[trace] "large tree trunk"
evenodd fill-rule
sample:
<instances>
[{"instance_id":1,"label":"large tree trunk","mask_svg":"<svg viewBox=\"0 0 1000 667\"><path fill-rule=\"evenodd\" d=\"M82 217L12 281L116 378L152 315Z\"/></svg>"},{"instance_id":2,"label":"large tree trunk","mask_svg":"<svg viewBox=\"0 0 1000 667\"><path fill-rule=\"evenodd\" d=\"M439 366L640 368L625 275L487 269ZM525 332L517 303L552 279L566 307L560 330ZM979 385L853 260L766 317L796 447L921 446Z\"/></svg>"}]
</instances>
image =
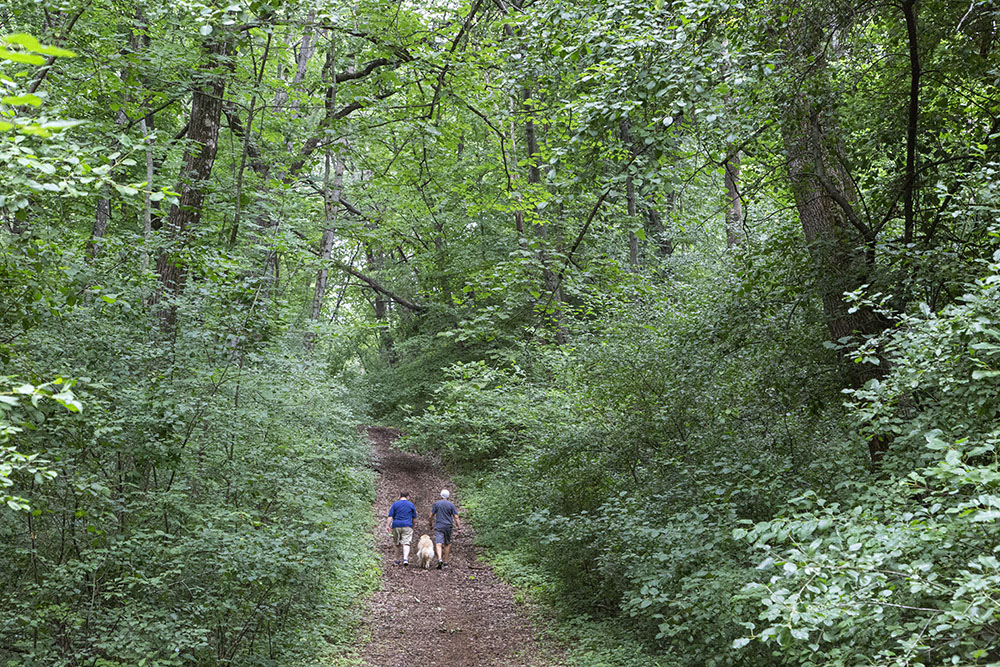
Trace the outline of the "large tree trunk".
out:
<instances>
[{"instance_id":1,"label":"large tree trunk","mask_svg":"<svg viewBox=\"0 0 1000 667\"><path fill-rule=\"evenodd\" d=\"M824 116L820 108L803 95L784 116L782 127L782 136L787 155L787 168L803 232L810 249L822 298L828 330L834 341L856 333L867 334L879 332L882 327L870 310L861 308L852 312L843 296L845 292L854 291L871 280L874 236L858 218L854 208L858 196L851 179L838 156L838 141L832 127L832 119ZM871 371L863 371L851 363L850 375L855 385L873 375Z\"/></svg>"},{"instance_id":2,"label":"large tree trunk","mask_svg":"<svg viewBox=\"0 0 1000 667\"><path fill-rule=\"evenodd\" d=\"M230 41L223 39L212 39L205 46L207 58L204 66L197 76L198 83L194 90L187 137L191 143L185 153L180 182L177 189L180 193L179 203L171 206L166 227L175 244L184 245L190 228L196 226L200 219L207 186L216 156L226 80L224 62L229 51ZM163 252L157 260L157 269L161 284L161 297L175 294L183 288L185 273L183 265L170 253ZM167 314L168 323L173 323L174 313L172 307Z\"/></svg>"},{"instance_id":3,"label":"large tree trunk","mask_svg":"<svg viewBox=\"0 0 1000 667\"><path fill-rule=\"evenodd\" d=\"M850 308L843 295L873 281L876 233L859 217L855 207L858 198L855 186L840 157L841 147L834 118L825 106L803 92L796 92L782 120L781 132L787 158L787 171L804 235L809 247L829 333L835 343L854 336L875 334L884 330L886 323L867 307ZM885 373L884 365L856 364L846 353L841 357L848 384L855 388ZM869 439L869 452L873 466L877 466L888 447L888 438L877 436Z\"/></svg>"}]
</instances>

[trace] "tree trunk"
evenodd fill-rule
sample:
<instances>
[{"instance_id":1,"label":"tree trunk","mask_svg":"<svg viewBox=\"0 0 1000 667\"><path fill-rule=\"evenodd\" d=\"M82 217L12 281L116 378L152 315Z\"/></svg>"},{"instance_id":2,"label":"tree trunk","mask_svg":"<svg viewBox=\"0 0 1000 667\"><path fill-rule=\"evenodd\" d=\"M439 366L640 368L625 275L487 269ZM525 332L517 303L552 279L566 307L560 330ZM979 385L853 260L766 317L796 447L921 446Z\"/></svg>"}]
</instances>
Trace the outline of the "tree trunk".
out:
<instances>
[{"instance_id":1,"label":"tree trunk","mask_svg":"<svg viewBox=\"0 0 1000 667\"><path fill-rule=\"evenodd\" d=\"M189 229L197 225L200 219L207 186L216 156L227 73L222 71L229 51L230 42L225 39L214 39L205 44L207 60L198 77L199 82L194 90L187 137L192 142L185 152L180 182L176 190L180 192L179 203L172 206L169 213L166 228L173 241L181 246L185 244ZM157 269L161 284L161 296L169 296L178 293L183 287L185 276L184 268L171 253L163 252L157 260ZM175 316L174 308L170 308L167 314L168 324L172 324Z\"/></svg>"},{"instance_id":2,"label":"tree trunk","mask_svg":"<svg viewBox=\"0 0 1000 667\"><path fill-rule=\"evenodd\" d=\"M874 237L858 219L854 209L857 195L852 181L838 156L838 143L831 127L832 119L824 117L820 108L803 95L784 117L781 130L788 161L786 166L805 238L809 245L823 302L828 330L835 341L856 333L868 334L880 331L881 327L869 309L861 309L851 312L843 297L844 293L856 290L871 279ZM854 386L875 375L854 363L850 373Z\"/></svg>"},{"instance_id":3,"label":"tree trunk","mask_svg":"<svg viewBox=\"0 0 1000 667\"><path fill-rule=\"evenodd\" d=\"M628 259L630 270L634 272L638 270L638 258L639 252L638 237L635 231L632 227L636 213L636 197L634 184L631 172L626 175L626 207L629 220L630 229L628 230L629 252L629 259ZM623 143L632 153L629 127L629 121L623 118L620 122L620 135Z\"/></svg>"},{"instance_id":4,"label":"tree trunk","mask_svg":"<svg viewBox=\"0 0 1000 667\"><path fill-rule=\"evenodd\" d=\"M672 255L674 251L674 245L666 230L661 214L657 208L652 193L646 197L644 205L647 216L646 234L648 238L652 239L656 247L656 250L660 257L668 257ZM673 193L668 196L668 212L672 211Z\"/></svg>"},{"instance_id":5,"label":"tree trunk","mask_svg":"<svg viewBox=\"0 0 1000 667\"><path fill-rule=\"evenodd\" d=\"M315 20L315 11L311 9L306 17L306 25L296 59L296 70L290 83L290 87L294 88L299 86L304 79L307 72L308 64L315 50L315 46L313 42L314 32L313 24ZM277 111L283 108L288 101L289 95L289 88L281 87L275 94L274 106ZM291 106L294 113L298 113L300 103L298 99L294 99ZM279 60L277 78L283 79L283 65Z\"/></svg>"},{"instance_id":6,"label":"tree trunk","mask_svg":"<svg viewBox=\"0 0 1000 667\"><path fill-rule=\"evenodd\" d=\"M152 230L152 204L150 196L152 191L154 174L153 153L153 138L147 138L145 143L146 185L144 195L143 226L143 247L141 259L141 268L143 275L149 270L149 246ZM145 137L148 132L146 118L141 118L139 126L141 134Z\"/></svg>"},{"instance_id":7,"label":"tree trunk","mask_svg":"<svg viewBox=\"0 0 1000 667\"><path fill-rule=\"evenodd\" d=\"M333 225L339 214L339 204L342 193L342 185L344 169L344 160L342 154L327 150L325 159L324 182L324 199L325 221L326 227L321 238L320 257L321 266L318 270L310 318L317 322L321 316L328 278L329 268L335 237L335 232ZM333 178L330 178L331 162L333 166Z\"/></svg>"},{"instance_id":8,"label":"tree trunk","mask_svg":"<svg viewBox=\"0 0 1000 667\"><path fill-rule=\"evenodd\" d=\"M781 132L787 156L787 169L801 224L811 254L828 330L834 342L843 342L856 335L872 335L883 331L887 323L868 307L852 308L845 302L844 293L854 291L873 280L875 233L861 221L854 208L858 194L839 154L840 146L833 118L804 93L798 93L782 120ZM858 387L885 374L885 364L856 363L845 353L841 357L848 385ZM876 435L868 440L869 453L873 468L877 468L890 443L889 436Z\"/></svg>"},{"instance_id":9,"label":"tree trunk","mask_svg":"<svg viewBox=\"0 0 1000 667\"><path fill-rule=\"evenodd\" d=\"M740 244L743 237L743 216L742 203L739 191L740 161L739 152L730 154L724 164L725 174L724 178L729 202L726 215L727 248Z\"/></svg>"},{"instance_id":10,"label":"tree trunk","mask_svg":"<svg viewBox=\"0 0 1000 667\"><path fill-rule=\"evenodd\" d=\"M917 134L919 118L919 99L921 68L919 54L915 0L904 0L902 7L907 28L910 63L910 83L906 147L906 161L903 191L904 209L904 245L908 246L913 243L915 222L914 201L914 193L917 186Z\"/></svg>"},{"instance_id":11,"label":"tree trunk","mask_svg":"<svg viewBox=\"0 0 1000 667\"><path fill-rule=\"evenodd\" d=\"M97 204L90 238L89 239L86 246L86 253L91 258L95 258L98 253L98 248L100 241L105 235L110 217L110 187L105 185L102 191L102 195Z\"/></svg>"},{"instance_id":12,"label":"tree trunk","mask_svg":"<svg viewBox=\"0 0 1000 667\"><path fill-rule=\"evenodd\" d=\"M557 272L553 267L548 251L550 225L541 222L537 208L534 217L540 221L535 225L537 235L541 242L538 254L538 259L541 266L545 291L551 295L552 315L556 330L556 340L560 345L566 342L567 335L565 329L562 302L561 281ZM524 109L528 115L525 124L526 151L529 159L527 180L529 188L534 187L539 188L541 184L540 169L538 162L540 156L536 128L532 118L534 111L532 107L532 90L523 89Z\"/></svg>"}]
</instances>

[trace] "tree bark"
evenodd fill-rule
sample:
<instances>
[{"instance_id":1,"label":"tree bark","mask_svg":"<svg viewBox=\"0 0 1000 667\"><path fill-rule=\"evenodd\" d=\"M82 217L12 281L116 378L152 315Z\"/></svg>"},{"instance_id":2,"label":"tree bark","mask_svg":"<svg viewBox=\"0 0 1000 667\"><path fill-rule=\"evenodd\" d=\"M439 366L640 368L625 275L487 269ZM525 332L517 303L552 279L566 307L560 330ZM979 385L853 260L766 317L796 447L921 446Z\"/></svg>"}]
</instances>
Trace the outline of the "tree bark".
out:
<instances>
[{"instance_id":1,"label":"tree bark","mask_svg":"<svg viewBox=\"0 0 1000 667\"><path fill-rule=\"evenodd\" d=\"M629 253L628 263L631 271L635 273L638 269L638 258L639 254L638 237L632 226L636 215L636 196L633 178L630 171L626 176L626 209L630 227L628 231ZM621 140L632 153L629 123L628 119L621 119L619 128Z\"/></svg>"},{"instance_id":2,"label":"tree bark","mask_svg":"<svg viewBox=\"0 0 1000 667\"><path fill-rule=\"evenodd\" d=\"M86 253L91 260L96 257L98 253L98 247L106 232L110 216L110 187L105 185L102 191L102 195L97 204L96 208L91 234L86 246Z\"/></svg>"},{"instance_id":3,"label":"tree bark","mask_svg":"<svg viewBox=\"0 0 1000 667\"><path fill-rule=\"evenodd\" d=\"M728 157L724 164L725 174L724 178L729 202L726 214L727 247L731 248L740 243L743 236L743 214L741 197L739 191L740 157L738 151Z\"/></svg>"},{"instance_id":4,"label":"tree bark","mask_svg":"<svg viewBox=\"0 0 1000 667\"><path fill-rule=\"evenodd\" d=\"M668 234L661 215L651 193L645 199L644 205L647 220L646 233L647 237L653 240L658 254L662 257L670 257L674 251L674 245ZM672 210L674 196L672 192L668 196L668 214Z\"/></svg>"},{"instance_id":5,"label":"tree bark","mask_svg":"<svg viewBox=\"0 0 1000 667\"><path fill-rule=\"evenodd\" d=\"M857 196L853 183L837 154L838 146L831 120L806 95L800 95L784 118L781 130L787 157L787 170L805 238L809 245L822 298L828 331L835 341L856 333L875 333L881 329L870 311L862 308L852 313L842 297L845 292L853 291L870 281L872 267L874 234L864 228L853 209ZM855 385L873 375L854 369L850 373Z\"/></svg>"},{"instance_id":6,"label":"tree bark","mask_svg":"<svg viewBox=\"0 0 1000 667\"><path fill-rule=\"evenodd\" d=\"M144 275L149 269L149 246L152 230L152 204L150 196L152 191L154 174L153 153L153 145L154 139L150 137L145 140L146 185L144 195L143 226L143 246L141 260L141 270ZM145 117L140 120L140 132L146 137L148 130Z\"/></svg>"},{"instance_id":7,"label":"tree bark","mask_svg":"<svg viewBox=\"0 0 1000 667\"><path fill-rule=\"evenodd\" d=\"M324 182L324 196L325 226L320 245L320 257L321 265L317 273L316 282L310 318L314 321L318 321L322 313L323 302L325 297L329 268L335 237L335 232L333 225L339 213L339 202L341 197L344 166L343 156L328 149L325 159ZM333 179L330 178L331 162L333 166Z\"/></svg>"},{"instance_id":8,"label":"tree bark","mask_svg":"<svg viewBox=\"0 0 1000 667\"><path fill-rule=\"evenodd\" d=\"M921 68L919 54L915 0L904 0L902 7L907 28L910 65L910 83L906 147L906 160L903 191L904 209L904 245L908 246L913 242L915 222L914 201L914 193L916 186L916 158Z\"/></svg>"},{"instance_id":9,"label":"tree bark","mask_svg":"<svg viewBox=\"0 0 1000 667\"><path fill-rule=\"evenodd\" d=\"M216 156L226 81L225 63L230 50L229 39L215 38L205 43L206 63L196 75L198 82L194 90L187 136L191 143L184 156L180 182L176 189L180 192L179 202L171 207L166 225L167 231L175 244L185 245L189 230L199 223L207 187ZM177 293L184 287L185 269L171 253L163 252L157 260L157 269L161 285L161 296L169 296ZM175 311L171 306L166 313L167 323L173 325Z\"/></svg>"},{"instance_id":10,"label":"tree bark","mask_svg":"<svg viewBox=\"0 0 1000 667\"><path fill-rule=\"evenodd\" d=\"M781 133L787 156L787 169L801 224L811 254L828 330L833 341L838 342L857 335L874 335L884 330L886 323L867 307L850 308L845 301L843 293L854 291L873 280L875 233L861 221L854 208L858 193L839 156L839 144L833 119L825 114L820 106L803 93L798 93L782 121ZM856 363L843 352L841 358L848 384L856 388L885 374L884 364ZM868 440L869 454L873 468L877 468L889 446L890 437L878 435Z\"/></svg>"}]
</instances>

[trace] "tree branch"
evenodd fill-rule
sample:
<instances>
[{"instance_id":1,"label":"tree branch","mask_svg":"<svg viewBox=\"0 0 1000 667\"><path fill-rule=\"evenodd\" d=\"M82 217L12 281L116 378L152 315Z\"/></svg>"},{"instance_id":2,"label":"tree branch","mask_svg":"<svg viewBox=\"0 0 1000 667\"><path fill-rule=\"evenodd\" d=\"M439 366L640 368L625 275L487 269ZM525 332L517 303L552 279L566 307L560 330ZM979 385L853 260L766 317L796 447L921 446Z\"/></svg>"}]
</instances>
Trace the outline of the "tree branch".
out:
<instances>
[{"instance_id":1,"label":"tree branch","mask_svg":"<svg viewBox=\"0 0 1000 667\"><path fill-rule=\"evenodd\" d=\"M362 281L373 290L384 295L400 305L414 312L424 312L428 309L424 305L415 303L394 293L381 285L373 279L363 274L352 267L340 261L335 260L334 263L337 267L346 273Z\"/></svg>"},{"instance_id":2,"label":"tree branch","mask_svg":"<svg viewBox=\"0 0 1000 667\"><path fill-rule=\"evenodd\" d=\"M30 85L28 89L28 94L34 94L43 81L44 81L56 60L56 56L50 56L44 65L39 71L35 79ZM90 1L88 0L77 12L70 20L64 32L57 42L61 42L67 38L79 18L90 5Z\"/></svg>"}]
</instances>

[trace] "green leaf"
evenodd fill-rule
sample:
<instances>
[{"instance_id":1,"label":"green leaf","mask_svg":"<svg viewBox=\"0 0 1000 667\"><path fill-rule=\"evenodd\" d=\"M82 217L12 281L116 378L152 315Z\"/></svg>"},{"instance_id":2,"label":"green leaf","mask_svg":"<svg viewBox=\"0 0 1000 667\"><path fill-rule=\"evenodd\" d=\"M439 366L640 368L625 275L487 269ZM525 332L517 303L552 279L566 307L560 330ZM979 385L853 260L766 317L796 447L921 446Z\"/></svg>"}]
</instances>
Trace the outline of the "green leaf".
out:
<instances>
[{"instance_id":1,"label":"green leaf","mask_svg":"<svg viewBox=\"0 0 1000 667\"><path fill-rule=\"evenodd\" d=\"M37 107L43 103L42 99L36 95L27 93L22 95L10 96L6 96L0 99L5 104L14 106L29 105Z\"/></svg>"},{"instance_id":2,"label":"green leaf","mask_svg":"<svg viewBox=\"0 0 1000 667\"><path fill-rule=\"evenodd\" d=\"M38 51L42 46L34 36L26 33L15 33L4 37L3 36L3 41L9 44L16 44L30 51Z\"/></svg>"},{"instance_id":3,"label":"green leaf","mask_svg":"<svg viewBox=\"0 0 1000 667\"><path fill-rule=\"evenodd\" d=\"M43 45L32 35L24 33L17 33L2 38L7 44L16 44L28 51L59 57L75 57L76 54L72 51L55 46Z\"/></svg>"},{"instance_id":4,"label":"green leaf","mask_svg":"<svg viewBox=\"0 0 1000 667\"><path fill-rule=\"evenodd\" d=\"M38 49L37 52L48 55L58 57L76 57L76 53L70 50L55 46L49 45L45 45Z\"/></svg>"},{"instance_id":5,"label":"green leaf","mask_svg":"<svg viewBox=\"0 0 1000 667\"><path fill-rule=\"evenodd\" d=\"M5 59L14 62L36 65L43 65L47 61L42 56L18 52L13 52L0 46L0 59Z\"/></svg>"}]
</instances>

